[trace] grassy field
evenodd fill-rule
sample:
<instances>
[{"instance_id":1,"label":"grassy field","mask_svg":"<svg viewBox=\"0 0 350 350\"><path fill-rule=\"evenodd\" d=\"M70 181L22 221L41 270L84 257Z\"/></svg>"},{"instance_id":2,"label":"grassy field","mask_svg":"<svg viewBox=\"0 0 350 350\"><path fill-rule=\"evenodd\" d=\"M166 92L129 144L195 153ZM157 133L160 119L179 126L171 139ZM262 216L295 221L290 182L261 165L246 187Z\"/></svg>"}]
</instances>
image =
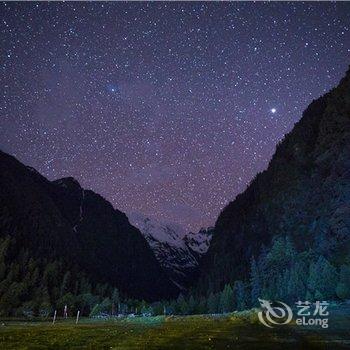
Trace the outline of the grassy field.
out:
<instances>
[{"instance_id":1,"label":"grassy field","mask_svg":"<svg viewBox=\"0 0 350 350\"><path fill-rule=\"evenodd\" d=\"M258 323L255 313L231 314L219 317L211 316L165 317L131 318L123 320L103 321L95 321L84 319L77 325L72 321L58 321L54 326L48 322L40 322L0 321L0 349L128 349L242 349L331 349L350 349L350 315L347 310L335 310L330 318L330 327L326 329L318 328L314 329L292 325L271 329L264 327Z\"/></svg>"}]
</instances>

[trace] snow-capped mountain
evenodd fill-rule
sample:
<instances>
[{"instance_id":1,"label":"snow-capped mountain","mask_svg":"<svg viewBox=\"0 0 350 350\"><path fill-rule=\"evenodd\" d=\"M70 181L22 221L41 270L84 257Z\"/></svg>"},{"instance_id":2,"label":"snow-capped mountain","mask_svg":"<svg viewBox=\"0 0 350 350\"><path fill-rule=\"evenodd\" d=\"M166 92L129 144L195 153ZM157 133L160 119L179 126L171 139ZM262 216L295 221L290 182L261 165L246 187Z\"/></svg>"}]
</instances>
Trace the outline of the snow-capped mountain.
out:
<instances>
[{"instance_id":1,"label":"snow-capped mountain","mask_svg":"<svg viewBox=\"0 0 350 350\"><path fill-rule=\"evenodd\" d=\"M139 229L146 239L154 253L157 259L168 274L172 281L178 285L181 289L186 289L190 281L196 275L199 260L209 247L212 234L211 229L203 229L198 233L187 233L185 229L179 225L171 223L164 223L152 218L147 217L140 213L130 213L128 216L130 223Z\"/></svg>"},{"instance_id":2,"label":"snow-capped mountain","mask_svg":"<svg viewBox=\"0 0 350 350\"><path fill-rule=\"evenodd\" d=\"M206 253L209 247L213 232L213 227L208 227L210 228L203 228L197 233L193 233L191 232L185 235L184 239L186 243L186 244L193 252L197 253L197 255L201 256Z\"/></svg>"}]
</instances>

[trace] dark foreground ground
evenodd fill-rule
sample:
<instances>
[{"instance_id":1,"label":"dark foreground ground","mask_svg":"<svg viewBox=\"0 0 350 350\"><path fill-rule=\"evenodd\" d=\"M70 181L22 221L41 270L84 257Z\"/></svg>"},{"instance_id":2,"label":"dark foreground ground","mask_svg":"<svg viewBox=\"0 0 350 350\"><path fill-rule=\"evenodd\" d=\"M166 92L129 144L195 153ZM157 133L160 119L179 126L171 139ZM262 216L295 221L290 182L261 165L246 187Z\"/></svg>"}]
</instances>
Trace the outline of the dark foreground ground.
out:
<instances>
[{"instance_id":1,"label":"dark foreground ground","mask_svg":"<svg viewBox=\"0 0 350 350\"><path fill-rule=\"evenodd\" d=\"M48 322L40 322L0 321L0 349L129 349L179 349L183 350L192 349L291 349L295 350L304 349L350 349L350 306L330 309L329 325L328 329L306 327L291 325L270 329L259 324L255 313L251 312L221 316L154 317L107 321L96 321L84 319L77 325L72 321L59 321L54 325Z\"/></svg>"}]
</instances>

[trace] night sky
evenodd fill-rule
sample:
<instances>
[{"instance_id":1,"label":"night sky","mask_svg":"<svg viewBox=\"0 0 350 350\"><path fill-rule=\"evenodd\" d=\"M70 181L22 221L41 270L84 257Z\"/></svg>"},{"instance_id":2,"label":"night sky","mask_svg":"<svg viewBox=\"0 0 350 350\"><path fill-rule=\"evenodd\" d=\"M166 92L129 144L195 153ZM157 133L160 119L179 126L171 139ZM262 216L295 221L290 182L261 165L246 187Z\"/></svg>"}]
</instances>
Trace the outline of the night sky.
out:
<instances>
[{"instance_id":1,"label":"night sky","mask_svg":"<svg viewBox=\"0 0 350 350\"><path fill-rule=\"evenodd\" d=\"M1 92L0 148L35 168L50 179L73 175L84 187L100 193L117 208L125 212L138 211L162 220L179 223L194 231L202 226L213 225L220 210L247 186L256 173L266 167L278 141L291 129L309 103L337 84L350 64L350 3L159 3L22 3L1 3Z\"/></svg>"}]
</instances>

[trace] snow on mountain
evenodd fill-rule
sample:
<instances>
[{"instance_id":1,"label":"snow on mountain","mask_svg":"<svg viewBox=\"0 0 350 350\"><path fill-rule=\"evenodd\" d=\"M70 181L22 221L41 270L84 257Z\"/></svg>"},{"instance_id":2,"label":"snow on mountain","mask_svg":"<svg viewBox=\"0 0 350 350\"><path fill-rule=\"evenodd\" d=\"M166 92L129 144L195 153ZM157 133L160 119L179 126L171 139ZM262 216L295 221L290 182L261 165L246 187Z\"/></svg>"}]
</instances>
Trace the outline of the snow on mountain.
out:
<instances>
[{"instance_id":1,"label":"snow on mountain","mask_svg":"<svg viewBox=\"0 0 350 350\"><path fill-rule=\"evenodd\" d=\"M202 255L206 253L209 247L212 236L213 230L214 230L213 226L208 228L203 228L197 233L193 233L191 232L187 234L184 238L185 241L188 247L199 255Z\"/></svg>"},{"instance_id":2,"label":"snow on mountain","mask_svg":"<svg viewBox=\"0 0 350 350\"><path fill-rule=\"evenodd\" d=\"M140 213L133 212L128 215L130 223L139 229L146 239L154 253L157 259L166 271L173 282L185 289L189 284L191 280L196 273L200 257L206 252L209 246L212 233L210 229L203 229L198 233L187 233L185 229L179 225L172 223L165 223L155 219L147 217Z\"/></svg>"},{"instance_id":3,"label":"snow on mountain","mask_svg":"<svg viewBox=\"0 0 350 350\"><path fill-rule=\"evenodd\" d=\"M140 213L133 213L128 215L129 221L135 226L143 233L146 238L150 237L157 241L170 244L171 245L183 245L182 241L186 234L186 231L179 225L171 223L163 223L154 219L147 217Z\"/></svg>"}]
</instances>

